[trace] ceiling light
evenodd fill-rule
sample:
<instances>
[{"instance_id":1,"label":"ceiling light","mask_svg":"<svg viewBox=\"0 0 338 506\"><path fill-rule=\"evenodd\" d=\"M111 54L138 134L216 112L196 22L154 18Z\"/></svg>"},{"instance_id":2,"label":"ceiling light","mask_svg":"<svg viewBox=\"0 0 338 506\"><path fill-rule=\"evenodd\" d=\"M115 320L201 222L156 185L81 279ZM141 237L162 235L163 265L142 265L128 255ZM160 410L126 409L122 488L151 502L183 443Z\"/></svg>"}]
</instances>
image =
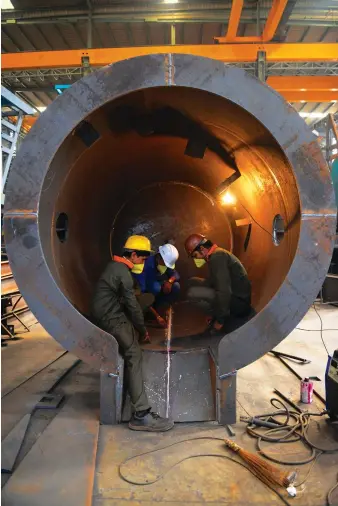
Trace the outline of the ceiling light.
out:
<instances>
[{"instance_id":1,"label":"ceiling light","mask_svg":"<svg viewBox=\"0 0 338 506\"><path fill-rule=\"evenodd\" d=\"M164 0L164 3L167 4L176 4L180 1L178 0Z\"/></svg>"},{"instance_id":2,"label":"ceiling light","mask_svg":"<svg viewBox=\"0 0 338 506\"><path fill-rule=\"evenodd\" d=\"M221 200L222 204L227 205L233 205L236 203L236 199L234 195L231 192L227 191L221 196Z\"/></svg>"},{"instance_id":3,"label":"ceiling light","mask_svg":"<svg viewBox=\"0 0 338 506\"><path fill-rule=\"evenodd\" d=\"M14 9L14 7L11 1L9 0L2 0L1 5L1 10L12 9Z\"/></svg>"}]
</instances>

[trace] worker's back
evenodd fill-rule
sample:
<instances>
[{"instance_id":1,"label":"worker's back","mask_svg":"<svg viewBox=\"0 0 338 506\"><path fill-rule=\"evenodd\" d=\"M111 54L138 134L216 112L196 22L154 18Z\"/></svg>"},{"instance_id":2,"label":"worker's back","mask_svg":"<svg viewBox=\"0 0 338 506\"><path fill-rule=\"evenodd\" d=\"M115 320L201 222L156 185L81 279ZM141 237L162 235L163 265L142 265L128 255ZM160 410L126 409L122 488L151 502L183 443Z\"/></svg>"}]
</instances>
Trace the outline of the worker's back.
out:
<instances>
[{"instance_id":1,"label":"worker's back","mask_svg":"<svg viewBox=\"0 0 338 506\"><path fill-rule=\"evenodd\" d=\"M94 295L92 299L91 313L95 320L99 322L103 321L108 318L110 319L122 317L124 310L122 296L120 289L121 283L129 277L131 278L131 275L127 266L119 262L111 261L106 268L100 277L94 289Z\"/></svg>"},{"instance_id":2,"label":"worker's back","mask_svg":"<svg viewBox=\"0 0 338 506\"><path fill-rule=\"evenodd\" d=\"M216 278L223 277L219 272L222 271L228 270L231 284L231 294L239 298L246 300L251 297L251 285L246 270L238 258L230 252L221 248L217 248L210 256L209 261L210 283L212 287L217 287Z\"/></svg>"}]
</instances>

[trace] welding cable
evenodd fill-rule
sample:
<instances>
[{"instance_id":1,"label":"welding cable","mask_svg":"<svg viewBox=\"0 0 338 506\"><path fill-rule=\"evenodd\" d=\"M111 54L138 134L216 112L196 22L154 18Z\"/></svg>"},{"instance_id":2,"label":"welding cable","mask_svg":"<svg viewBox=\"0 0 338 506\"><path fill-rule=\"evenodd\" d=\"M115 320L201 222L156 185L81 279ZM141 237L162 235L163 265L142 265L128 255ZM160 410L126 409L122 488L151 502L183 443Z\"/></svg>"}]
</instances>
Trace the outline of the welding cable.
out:
<instances>
[{"instance_id":1,"label":"welding cable","mask_svg":"<svg viewBox=\"0 0 338 506\"><path fill-rule=\"evenodd\" d=\"M325 342L323 338L323 322L318 310L317 309L315 306L315 304L313 304L313 307L320 320L320 336L324 347L326 351L328 356L330 356L328 349Z\"/></svg>"},{"instance_id":2,"label":"welding cable","mask_svg":"<svg viewBox=\"0 0 338 506\"><path fill-rule=\"evenodd\" d=\"M328 506L336 506L334 505L338 503L333 503L332 499L332 495L336 488L338 488L338 474L337 477L337 483L332 487L328 493L327 498L327 502Z\"/></svg>"},{"instance_id":3,"label":"welding cable","mask_svg":"<svg viewBox=\"0 0 338 506\"><path fill-rule=\"evenodd\" d=\"M300 413L290 410L281 400L273 398L269 401L275 408L277 403L283 407L283 410L279 410L274 413L262 415L258 415L254 418L259 418L263 419L283 415L286 417L285 422L278 427L262 432L257 432L249 422L247 429L248 434L257 439L257 447L260 453L270 460L276 463L286 465L305 465L317 459L321 454L325 454L338 452L338 447L333 449L323 448L320 447L309 439L308 432L310 425L311 417L320 417L326 414L326 410L320 413ZM290 443L299 441L300 440L311 449L311 455L303 460L295 461L290 461L275 457L267 453L262 447L262 442L265 441L272 443ZM292 426L286 422L292 418L296 421ZM283 435L277 435L281 433L282 431Z\"/></svg>"},{"instance_id":4,"label":"welding cable","mask_svg":"<svg viewBox=\"0 0 338 506\"><path fill-rule=\"evenodd\" d=\"M295 330L305 331L310 332L320 332L321 330L321 329L307 329L299 327L296 327ZM322 332L327 331L338 331L338 328L329 328L327 329L322 329L322 331Z\"/></svg>"},{"instance_id":5,"label":"welding cable","mask_svg":"<svg viewBox=\"0 0 338 506\"><path fill-rule=\"evenodd\" d=\"M274 240L274 237L272 233L270 232L265 228L258 222L244 205L242 202L239 202L240 204L249 215L253 221L257 225L264 231Z\"/></svg>"},{"instance_id":6,"label":"welding cable","mask_svg":"<svg viewBox=\"0 0 338 506\"><path fill-rule=\"evenodd\" d=\"M124 460L118 467L119 476L126 482L133 485L144 486L153 484L164 478L167 473L180 464L186 461L194 458L215 457L229 460L241 466L249 471L271 490L271 491L277 495L286 506L291 506L290 504L284 496L267 482L263 481L261 477L256 474L254 470L244 464L244 463L226 455L221 454L205 453L186 457L178 461L164 470L164 472L156 476L153 480L137 481L130 479L123 473L122 468L129 462L140 457L143 457L152 454L156 452L170 448L181 443L199 440L208 440L221 441L223 444L225 439L216 437L201 436L201 437L188 438L159 448L135 455Z\"/></svg>"}]
</instances>

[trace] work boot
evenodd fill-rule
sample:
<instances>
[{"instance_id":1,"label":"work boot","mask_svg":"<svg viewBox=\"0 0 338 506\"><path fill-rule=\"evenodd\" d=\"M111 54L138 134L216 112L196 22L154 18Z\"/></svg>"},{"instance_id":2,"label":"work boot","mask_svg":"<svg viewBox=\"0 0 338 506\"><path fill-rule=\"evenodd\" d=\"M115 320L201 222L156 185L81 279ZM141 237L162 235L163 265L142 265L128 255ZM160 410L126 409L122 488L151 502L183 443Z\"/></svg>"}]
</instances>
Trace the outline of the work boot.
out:
<instances>
[{"instance_id":1,"label":"work boot","mask_svg":"<svg viewBox=\"0 0 338 506\"><path fill-rule=\"evenodd\" d=\"M169 430L173 428L174 422L167 418L160 417L159 415L148 410L144 412L135 412L132 417L129 423L129 428L132 430L142 431L157 432L164 432Z\"/></svg>"}]
</instances>

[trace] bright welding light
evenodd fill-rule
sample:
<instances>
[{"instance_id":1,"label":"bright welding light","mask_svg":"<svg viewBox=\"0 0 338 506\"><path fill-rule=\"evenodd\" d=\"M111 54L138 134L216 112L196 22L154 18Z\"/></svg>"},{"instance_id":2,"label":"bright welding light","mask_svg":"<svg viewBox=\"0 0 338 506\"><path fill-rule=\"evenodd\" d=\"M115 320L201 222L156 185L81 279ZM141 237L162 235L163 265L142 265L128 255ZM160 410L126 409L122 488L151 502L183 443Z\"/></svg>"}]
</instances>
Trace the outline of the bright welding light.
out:
<instances>
[{"instance_id":1,"label":"bright welding light","mask_svg":"<svg viewBox=\"0 0 338 506\"><path fill-rule=\"evenodd\" d=\"M221 201L223 205L233 205L236 203L236 199L234 195L231 192L227 191L221 197Z\"/></svg>"}]
</instances>

